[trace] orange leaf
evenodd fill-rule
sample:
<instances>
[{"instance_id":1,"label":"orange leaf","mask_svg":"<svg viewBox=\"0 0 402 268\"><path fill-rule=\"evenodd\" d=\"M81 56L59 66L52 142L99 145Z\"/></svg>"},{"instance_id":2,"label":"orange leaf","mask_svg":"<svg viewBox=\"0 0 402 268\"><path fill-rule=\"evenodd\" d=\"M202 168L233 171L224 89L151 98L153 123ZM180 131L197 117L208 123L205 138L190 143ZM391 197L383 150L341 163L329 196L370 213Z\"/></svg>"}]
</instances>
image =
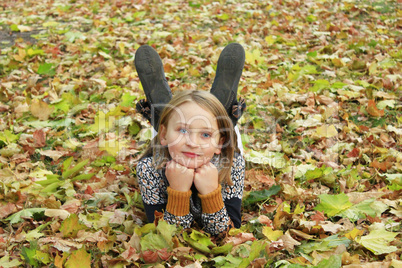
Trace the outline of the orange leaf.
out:
<instances>
[{"instance_id":1,"label":"orange leaf","mask_svg":"<svg viewBox=\"0 0 402 268\"><path fill-rule=\"evenodd\" d=\"M384 115L384 110L379 110L376 105L374 100L369 100L368 104L367 111L371 116L375 117L379 117Z\"/></svg>"},{"instance_id":2,"label":"orange leaf","mask_svg":"<svg viewBox=\"0 0 402 268\"><path fill-rule=\"evenodd\" d=\"M393 166L393 163L387 159L386 161L380 163L379 161L375 159L374 161L370 163L370 166L383 171L387 171L389 169Z\"/></svg>"}]
</instances>

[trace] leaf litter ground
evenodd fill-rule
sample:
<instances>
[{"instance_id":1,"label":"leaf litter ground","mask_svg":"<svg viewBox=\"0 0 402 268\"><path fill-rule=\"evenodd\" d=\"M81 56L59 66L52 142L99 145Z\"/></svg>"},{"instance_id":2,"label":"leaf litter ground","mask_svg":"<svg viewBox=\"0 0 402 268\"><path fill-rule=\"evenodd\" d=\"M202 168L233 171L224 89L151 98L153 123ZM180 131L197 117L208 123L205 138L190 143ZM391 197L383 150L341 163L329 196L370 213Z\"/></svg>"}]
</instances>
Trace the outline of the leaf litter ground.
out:
<instances>
[{"instance_id":1,"label":"leaf litter ground","mask_svg":"<svg viewBox=\"0 0 402 268\"><path fill-rule=\"evenodd\" d=\"M18 0L0 3L0 254L0 267L108 267L167 266L186 267L401 267L401 191L402 187L401 116L401 16L400 1L231 1L224 2L202 1L179 2L175 1L40 1L30 2ZM193 89L208 90L212 83L220 51L230 42L242 43L246 51L246 62L238 93L247 100L247 112L239 122L247 163L242 227L221 237L211 237L197 229L183 230L159 221L157 225L146 223L135 174L135 162L151 138L151 128L135 111L134 105L142 96L140 83L132 63L137 48L144 43L154 46L163 60L166 74L173 91Z\"/></svg>"}]
</instances>

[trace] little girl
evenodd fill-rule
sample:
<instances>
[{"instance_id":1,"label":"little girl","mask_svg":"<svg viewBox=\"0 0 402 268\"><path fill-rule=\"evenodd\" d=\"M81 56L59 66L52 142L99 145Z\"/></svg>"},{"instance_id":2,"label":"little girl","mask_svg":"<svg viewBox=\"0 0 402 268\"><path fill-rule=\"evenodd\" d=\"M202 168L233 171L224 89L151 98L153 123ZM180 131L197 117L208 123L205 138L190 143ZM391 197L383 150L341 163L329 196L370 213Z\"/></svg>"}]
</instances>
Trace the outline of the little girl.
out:
<instances>
[{"instance_id":1,"label":"little girl","mask_svg":"<svg viewBox=\"0 0 402 268\"><path fill-rule=\"evenodd\" d=\"M158 133L137 165L137 174L146 214L149 222L154 221L155 211L164 212L164 219L170 223L181 225L187 229L194 221L211 234L217 234L233 226L239 229L241 222L240 212L244 181L245 164L237 146L233 128L245 109L244 99L237 100L237 90L245 59L244 49L238 43L230 43L222 52L219 58L215 78L210 93L203 91L179 92L172 100L172 94L164 74L162 61L154 49L146 45L140 47L136 52L135 65L147 99L137 103L137 110L148 119ZM239 136L238 128L235 133ZM242 142L238 139L238 146Z\"/></svg>"},{"instance_id":2,"label":"little girl","mask_svg":"<svg viewBox=\"0 0 402 268\"><path fill-rule=\"evenodd\" d=\"M236 138L232 122L220 101L211 93L204 91L183 91L176 94L163 111L160 118L159 131L137 166L137 174L146 213L149 221L153 221L155 211L164 212L164 218L168 223L180 225L187 229L194 221L206 231L212 234L217 234L224 231L233 226L239 229L241 221L241 201L243 192L245 168L245 163L236 145Z\"/></svg>"}]
</instances>

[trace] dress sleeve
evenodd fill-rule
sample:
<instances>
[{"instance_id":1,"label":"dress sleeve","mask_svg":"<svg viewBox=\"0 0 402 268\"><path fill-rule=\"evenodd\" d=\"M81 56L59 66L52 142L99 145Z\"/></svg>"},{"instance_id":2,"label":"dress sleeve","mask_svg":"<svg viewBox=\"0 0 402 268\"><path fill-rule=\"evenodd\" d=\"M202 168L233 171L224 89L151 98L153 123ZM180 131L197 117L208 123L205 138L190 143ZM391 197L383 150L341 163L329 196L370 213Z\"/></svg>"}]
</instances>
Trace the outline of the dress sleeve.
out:
<instances>
[{"instance_id":1,"label":"dress sleeve","mask_svg":"<svg viewBox=\"0 0 402 268\"><path fill-rule=\"evenodd\" d=\"M168 200L165 213L164 214L164 219L170 224L176 224L180 225L185 228L190 228L193 221L193 216L190 212L190 199L192 192L190 189L188 192L182 192L174 190L168 187L167 192L168 190Z\"/></svg>"},{"instance_id":2,"label":"dress sleeve","mask_svg":"<svg viewBox=\"0 0 402 268\"><path fill-rule=\"evenodd\" d=\"M154 215L155 211L164 213L164 219L171 224L177 224L187 228L191 225L193 218L189 212L189 208L186 205L186 198L189 205L189 199L191 195L191 191L188 193L183 193L172 190L168 187L168 183L164 176L153 167L152 162L152 157L148 157L139 161L136 168L137 172L138 181L142 199L143 200L145 212L147 216L148 222L153 222L155 218Z\"/></svg>"},{"instance_id":3,"label":"dress sleeve","mask_svg":"<svg viewBox=\"0 0 402 268\"><path fill-rule=\"evenodd\" d=\"M201 202L203 212L202 215L202 220L204 225L205 231L215 235L225 231L232 226L239 228L241 224L241 205L244 186L245 168L245 162L242 156L239 153L234 159L234 161L231 173L231 178L234 185L225 185L207 195L199 195Z\"/></svg>"},{"instance_id":4,"label":"dress sleeve","mask_svg":"<svg viewBox=\"0 0 402 268\"><path fill-rule=\"evenodd\" d=\"M152 157L146 157L139 161L136 168L139 187L146 215L149 223L154 221L154 215L155 211L162 212L166 209L167 199L166 186L163 179L162 175L152 166Z\"/></svg>"}]
</instances>

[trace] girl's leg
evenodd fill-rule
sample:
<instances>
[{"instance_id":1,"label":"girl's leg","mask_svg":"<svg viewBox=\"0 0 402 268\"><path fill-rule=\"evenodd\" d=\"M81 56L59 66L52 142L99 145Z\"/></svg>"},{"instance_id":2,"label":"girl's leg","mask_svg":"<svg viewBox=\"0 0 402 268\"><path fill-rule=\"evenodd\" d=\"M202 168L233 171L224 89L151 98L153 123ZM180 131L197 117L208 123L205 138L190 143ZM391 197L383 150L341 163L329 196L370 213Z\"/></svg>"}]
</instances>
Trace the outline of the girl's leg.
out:
<instances>
[{"instance_id":1,"label":"girl's leg","mask_svg":"<svg viewBox=\"0 0 402 268\"><path fill-rule=\"evenodd\" d=\"M143 45L136 51L134 63L144 91L147 100L140 100L136 106L137 111L144 115L144 117L148 119L157 132L159 125L159 119L163 109L172 97L171 89L168 84L164 73L163 64L157 52L151 47L147 45Z\"/></svg>"},{"instance_id":2,"label":"girl's leg","mask_svg":"<svg viewBox=\"0 0 402 268\"><path fill-rule=\"evenodd\" d=\"M233 123L235 127L238 120L246 107L244 99L237 100L237 94L238 86L241 76L245 61L245 53L243 47L237 43L231 43L224 48L219 57L216 71L216 75L213 83L210 92L217 97L224 106Z\"/></svg>"},{"instance_id":3,"label":"girl's leg","mask_svg":"<svg viewBox=\"0 0 402 268\"><path fill-rule=\"evenodd\" d=\"M243 155L243 149L241 137L237 124L238 119L240 118L246 107L245 99L241 98L237 99L237 91L245 61L245 53L243 47L237 43L231 43L224 48L219 57L216 71L216 75L210 92L217 97L224 106L233 123L237 137L238 147Z\"/></svg>"}]
</instances>

